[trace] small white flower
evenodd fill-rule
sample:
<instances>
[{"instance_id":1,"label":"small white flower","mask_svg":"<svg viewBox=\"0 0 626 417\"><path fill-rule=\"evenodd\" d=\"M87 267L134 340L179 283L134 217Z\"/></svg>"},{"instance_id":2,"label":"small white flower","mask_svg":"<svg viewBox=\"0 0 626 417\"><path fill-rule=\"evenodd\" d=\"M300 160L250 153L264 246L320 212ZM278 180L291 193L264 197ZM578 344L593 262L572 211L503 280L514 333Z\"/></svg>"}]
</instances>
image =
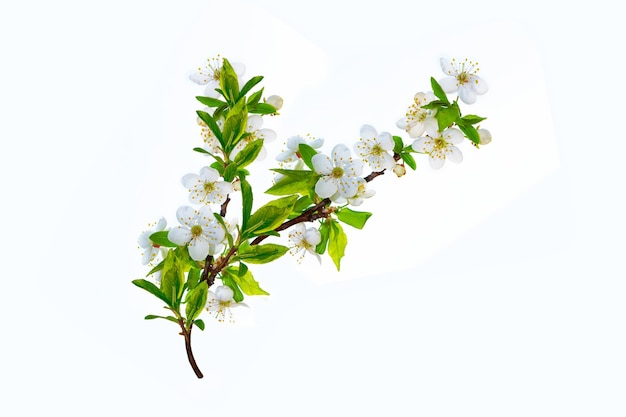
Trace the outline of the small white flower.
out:
<instances>
[{"instance_id":1,"label":"small white flower","mask_svg":"<svg viewBox=\"0 0 626 417\"><path fill-rule=\"evenodd\" d=\"M264 101L268 104L272 105L277 111L281 109L283 105L284 101L283 101L282 97L281 97L277 95L271 95Z\"/></svg>"},{"instance_id":2,"label":"small white flower","mask_svg":"<svg viewBox=\"0 0 626 417\"><path fill-rule=\"evenodd\" d=\"M216 246L221 244L225 236L225 231L215 218L210 208L205 205L196 210L191 207L187 206L180 207L177 211L176 216L182 226L178 226L169 231L168 238L171 242L181 246L187 244L190 256L193 260L200 261L204 260L211 252L215 253Z\"/></svg>"},{"instance_id":3,"label":"small white flower","mask_svg":"<svg viewBox=\"0 0 626 417\"><path fill-rule=\"evenodd\" d=\"M143 249L142 258L142 264L146 265L154 263L159 255L160 255L163 260L168 249L162 247L150 240L150 235L156 232L165 230L167 223L165 218L161 218L158 222L149 225L150 229L141 233L138 239L139 246Z\"/></svg>"},{"instance_id":4,"label":"small white flower","mask_svg":"<svg viewBox=\"0 0 626 417\"><path fill-rule=\"evenodd\" d=\"M209 290L206 305L206 310L210 312L218 321L223 322L227 320L234 322L231 310L229 309L241 306L248 307L245 303L237 303L233 300L234 294L233 290L227 286L218 286L215 290L215 292Z\"/></svg>"},{"instance_id":5,"label":"small white flower","mask_svg":"<svg viewBox=\"0 0 626 417\"><path fill-rule=\"evenodd\" d=\"M360 206L363 202L365 198L370 198L375 195L375 190L368 190L367 186L367 182L362 178L358 178L358 190L356 194L352 197L347 199L348 203L353 206Z\"/></svg>"},{"instance_id":6,"label":"small white flower","mask_svg":"<svg viewBox=\"0 0 626 417\"><path fill-rule=\"evenodd\" d=\"M455 128L449 128L440 133L436 129L429 131L427 136L416 139L413 143L412 146L415 151L429 154L429 162L432 168L437 169L442 167L446 159L456 163L462 162L463 157L461 152L455 145L461 143L464 138L463 133L459 130Z\"/></svg>"},{"instance_id":7,"label":"small white flower","mask_svg":"<svg viewBox=\"0 0 626 417\"><path fill-rule=\"evenodd\" d=\"M314 138L309 135L305 138L301 136L297 135L289 138L286 143L287 150L280 153L276 158L276 160L282 163L292 163L302 159L299 153L299 145L304 144L308 145L315 149L319 148L324 144L324 139L320 138Z\"/></svg>"},{"instance_id":8,"label":"small white flower","mask_svg":"<svg viewBox=\"0 0 626 417\"><path fill-rule=\"evenodd\" d=\"M207 59L207 62L204 67L198 67L196 72L189 76L190 80L199 85L206 85L205 92L205 96L215 98L219 98L219 93L215 89L220 87L220 73L223 63L222 57L218 55L217 57ZM245 65L238 63L231 63L232 67L240 80L245 71Z\"/></svg>"},{"instance_id":9,"label":"small white flower","mask_svg":"<svg viewBox=\"0 0 626 417\"><path fill-rule=\"evenodd\" d=\"M395 165L395 161L393 157L389 152L393 152L394 146L394 142L390 133L384 132L378 134L375 128L369 125L363 125L360 131L361 139L355 144L354 149L358 156L368 163L373 171L381 171L387 169L392 169Z\"/></svg>"},{"instance_id":10,"label":"small white flower","mask_svg":"<svg viewBox=\"0 0 626 417\"><path fill-rule=\"evenodd\" d=\"M189 199L191 203L198 204L222 204L230 193L234 190L231 183L223 181L217 181L220 177L218 171L210 167L203 167L200 171L199 175L190 173L183 176L181 182L189 191Z\"/></svg>"},{"instance_id":11,"label":"small white flower","mask_svg":"<svg viewBox=\"0 0 626 417\"><path fill-rule=\"evenodd\" d=\"M465 104L474 104L478 95L484 94L488 91L488 87L485 81L476 74L479 70L477 62L468 61L466 58L464 62L459 64L455 58L449 60L442 57L440 61L442 70L448 77L443 78L438 82L446 93L453 93L458 91L458 95Z\"/></svg>"},{"instance_id":12,"label":"small white flower","mask_svg":"<svg viewBox=\"0 0 626 417\"><path fill-rule=\"evenodd\" d=\"M250 143L259 139L263 139L263 144L275 140L277 136L273 130L266 128L261 128L263 124L263 120L261 116L257 115L250 115L248 118L246 131L250 134L247 136L236 145L232 153L231 157L233 157L242 150ZM264 146L257 157L257 160L263 160L266 156L267 152Z\"/></svg>"},{"instance_id":13,"label":"small white flower","mask_svg":"<svg viewBox=\"0 0 626 417\"><path fill-rule=\"evenodd\" d=\"M296 255L301 254L298 259L298 262L301 262L306 252L307 252L315 256L321 264L321 258L314 248L321 242L321 235L319 231L312 227L307 229L303 223L296 223L291 230L288 235L291 245L290 253L295 256Z\"/></svg>"},{"instance_id":14,"label":"small white flower","mask_svg":"<svg viewBox=\"0 0 626 417\"><path fill-rule=\"evenodd\" d=\"M337 144L332 151L332 159L324 154L317 154L312 157L312 164L315 172L322 175L315 185L315 191L317 195L323 198L334 197L352 198L358 191L358 179L361 174L363 167L363 161L353 161L350 155L350 151L344 144Z\"/></svg>"},{"instance_id":15,"label":"small white flower","mask_svg":"<svg viewBox=\"0 0 626 417\"><path fill-rule=\"evenodd\" d=\"M437 125L437 123L434 110L421 108L425 105L436 99L436 98L432 92L422 93L424 92L418 92L414 98L414 102L408 108L404 118L400 119L396 124L397 127L406 131L411 138L416 138L422 135L425 131L427 126Z\"/></svg>"}]
</instances>

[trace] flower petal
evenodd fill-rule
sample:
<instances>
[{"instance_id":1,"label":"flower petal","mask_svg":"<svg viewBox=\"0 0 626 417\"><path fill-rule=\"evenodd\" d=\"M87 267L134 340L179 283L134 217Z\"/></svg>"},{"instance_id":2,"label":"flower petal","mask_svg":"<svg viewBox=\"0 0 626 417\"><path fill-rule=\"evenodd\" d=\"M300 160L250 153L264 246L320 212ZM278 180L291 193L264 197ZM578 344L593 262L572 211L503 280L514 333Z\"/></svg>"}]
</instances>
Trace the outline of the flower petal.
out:
<instances>
[{"instance_id":1,"label":"flower petal","mask_svg":"<svg viewBox=\"0 0 626 417\"><path fill-rule=\"evenodd\" d=\"M363 125L360 130L360 134L361 138L365 140L370 139L374 139L378 137L378 134L375 128L369 125Z\"/></svg>"},{"instance_id":2,"label":"flower petal","mask_svg":"<svg viewBox=\"0 0 626 417\"><path fill-rule=\"evenodd\" d=\"M447 159L454 163L461 163L463 159L463 157L462 153L459 148L455 147L456 146L451 146L447 155Z\"/></svg>"},{"instance_id":3,"label":"flower petal","mask_svg":"<svg viewBox=\"0 0 626 417\"><path fill-rule=\"evenodd\" d=\"M322 176L317 182L315 186L315 191L317 195L323 198L327 198L330 197L338 191L337 185L335 181L331 177L327 176Z\"/></svg>"},{"instance_id":4,"label":"flower petal","mask_svg":"<svg viewBox=\"0 0 626 417\"><path fill-rule=\"evenodd\" d=\"M319 174L326 175L332 174L333 167L332 163L329 157L323 154L317 154L312 157L311 162L313 166L314 171Z\"/></svg>"},{"instance_id":5,"label":"flower petal","mask_svg":"<svg viewBox=\"0 0 626 417\"><path fill-rule=\"evenodd\" d=\"M430 154L429 161L430 165L433 169L437 169L441 168L444 164L445 160L442 158L438 158L431 155Z\"/></svg>"},{"instance_id":6,"label":"flower petal","mask_svg":"<svg viewBox=\"0 0 626 417\"><path fill-rule=\"evenodd\" d=\"M459 96L462 101L467 104L473 104L475 103L477 98L477 94L475 90L471 87L465 86L466 85L459 87Z\"/></svg>"},{"instance_id":7,"label":"flower petal","mask_svg":"<svg viewBox=\"0 0 626 417\"><path fill-rule=\"evenodd\" d=\"M182 226L178 226L171 229L168 233L168 239L172 242L180 246L184 245L190 241L192 236L190 229L181 227Z\"/></svg>"},{"instance_id":8,"label":"flower petal","mask_svg":"<svg viewBox=\"0 0 626 417\"><path fill-rule=\"evenodd\" d=\"M189 243L188 248L189 254L192 259L196 261L200 261L205 260L209 253L209 245L208 241L201 236L192 239Z\"/></svg>"},{"instance_id":9,"label":"flower petal","mask_svg":"<svg viewBox=\"0 0 626 417\"><path fill-rule=\"evenodd\" d=\"M378 137L378 141L383 150L387 151L391 151L394 149L395 143L392 138L391 134L388 132L382 132Z\"/></svg>"},{"instance_id":10,"label":"flower petal","mask_svg":"<svg viewBox=\"0 0 626 417\"><path fill-rule=\"evenodd\" d=\"M342 166L349 162L351 157L350 151L346 146L342 144L338 144L333 148L332 153L332 158L335 166Z\"/></svg>"},{"instance_id":11,"label":"flower petal","mask_svg":"<svg viewBox=\"0 0 626 417\"><path fill-rule=\"evenodd\" d=\"M183 225L189 227L189 228L195 224L196 212L192 207L188 206L182 206L176 211L176 216L179 222Z\"/></svg>"},{"instance_id":12,"label":"flower petal","mask_svg":"<svg viewBox=\"0 0 626 417\"><path fill-rule=\"evenodd\" d=\"M441 79L440 78L439 83L443 90L447 93L452 93L456 92L459 87L458 80L454 77L445 77Z\"/></svg>"},{"instance_id":13,"label":"flower petal","mask_svg":"<svg viewBox=\"0 0 626 417\"><path fill-rule=\"evenodd\" d=\"M476 93L480 95L484 94L488 91L488 87L486 82L481 78L481 77L474 75L470 81L473 88L476 92Z\"/></svg>"}]
</instances>

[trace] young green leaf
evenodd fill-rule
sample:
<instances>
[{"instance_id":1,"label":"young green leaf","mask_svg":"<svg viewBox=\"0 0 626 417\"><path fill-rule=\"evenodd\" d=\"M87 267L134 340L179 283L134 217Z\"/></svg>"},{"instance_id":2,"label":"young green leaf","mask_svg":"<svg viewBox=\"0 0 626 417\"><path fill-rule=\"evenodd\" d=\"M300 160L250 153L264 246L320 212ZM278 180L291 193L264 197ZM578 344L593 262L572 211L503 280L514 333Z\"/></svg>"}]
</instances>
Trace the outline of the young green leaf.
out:
<instances>
[{"instance_id":1,"label":"young green leaf","mask_svg":"<svg viewBox=\"0 0 626 417\"><path fill-rule=\"evenodd\" d=\"M320 242L316 247L316 252L319 254L323 254L326 250L328 244L330 232L329 221L326 221L321 224L318 230L319 230L321 236L321 240Z\"/></svg>"},{"instance_id":2,"label":"young green leaf","mask_svg":"<svg viewBox=\"0 0 626 417\"><path fill-rule=\"evenodd\" d=\"M159 231L154 233L150 235L149 239L155 244L160 246L169 247L175 247L179 246L172 242L168 239L168 233L170 232L163 230L165 231Z\"/></svg>"},{"instance_id":3,"label":"young green leaf","mask_svg":"<svg viewBox=\"0 0 626 417\"><path fill-rule=\"evenodd\" d=\"M364 226L367 220L371 217L372 213L366 212L355 211L348 208L342 208L336 212L338 219L343 222L358 229L362 229Z\"/></svg>"},{"instance_id":4,"label":"young green leaf","mask_svg":"<svg viewBox=\"0 0 626 417\"><path fill-rule=\"evenodd\" d=\"M277 244L271 244L241 246L239 252L238 259L253 264L262 264L271 262L283 256L290 248Z\"/></svg>"},{"instance_id":5,"label":"young green leaf","mask_svg":"<svg viewBox=\"0 0 626 417\"><path fill-rule=\"evenodd\" d=\"M240 100L232 107L225 119L222 136L223 140L223 147L229 156L245 132L247 127L248 110L245 103L245 100Z\"/></svg>"},{"instance_id":6,"label":"young green leaf","mask_svg":"<svg viewBox=\"0 0 626 417\"><path fill-rule=\"evenodd\" d=\"M234 273L232 268L227 268L222 270L221 277L223 285L227 286L232 289L234 294L233 296L233 300L238 303L244 299L243 293L241 289L237 283L234 278L236 275L236 269Z\"/></svg>"},{"instance_id":7,"label":"young green leaf","mask_svg":"<svg viewBox=\"0 0 626 417\"><path fill-rule=\"evenodd\" d=\"M240 176L240 183L242 199L242 230L246 230L247 226L250 216L252 208L253 202L253 196L251 187L249 183L245 178Z\"/></svg>"},{"instance_id":8,"label":"young green leaf","mask_svg":"<svg viewBox=\"0 0 626 417\"><path fill-rule=\"evenodd\" d=\"M431 78L431 85L434 95L442 101L446 103L446 104L450 104L446 94L443 89L437 81L432 77Z\"/></svg>"},{"instance_id":9,"label":"young green leaf","mask_svg":"<svg viewBox=\"0 0 626 417\"><path fill-rule=\"evenodd\" d=\"M397 136L393 136L394 143L394 147L393 151L398 154L401 153L401 152L404 147L403 141L401 137Z\"/></svg>"},{"instance_id":10,"label":"young green leaf","mask_svg":"<svg viewBox=\"0 0 626 417\"><path fill-rule=\"evenodd\" d=\"M231 105L236 102L239 95L239 86L238 77L236 73L228 60L224 57L222 67L219 72L220 76L220 87L225 97L229 101Z\"/></svg>"},{"instance_id":11,"label":"young green leaf","mask_svg":"<svg viewBox=\"0 0 626 417\"><path fill-rule=\"evenodd\" d=\"M400 155L405 164L407 165L414 170L416 170L416 162L414 158L411 154L406 152L402 152Z\"/></svg>"},{"instance_id":12,"label":"young green leaf","mask_svg":"<svg viewBox=\"0 0 626 417\"><path fill-rule=\"evenodd\" d=\"M302 143L298 145L298 152L300 155L303 161L309 168L309 169L313 170L313 166L311 161L313 156L317 154L316 150L310 146L304 143Z\"/></svg>"},{"instance_id":13,"label":"young green leaf","mask_svg":"<svg viewBox=\"0 0 626 417\"><path fill-rule=\"evenodd\" d=\"M458 106L453 104L449 107L441 107L434 117L437 119L438 125L438 130L441 132L450 126L456 121L460 114L459 111Z\"/></svg>"},{"instance_id":14,"label":"young green leaf","mask_svg":"<svg viewBox=\"0 0 626 417\"><path fill-rule=\"evenodd\" d=\"M216 98L199 96L196 96L196 99L201 103L207 106L208 107L218 107L226 105L227 104L223 101Z\"/></svg>"},{"instance_id":15,"label":"young green leaf","mask_svg":"<svg viewBox=\"0 0 626 417\"><path fill-rule=\"evenodd\" d=\"M232 277L241 289L245 294L250 296L255 295L269 295L269 293L264 290L260 288L259 284L254 278L251 272L246 267L240 271L246 271L242 273L233 274Z\"/></svg>"},{"instance_id":16,"label":"young green leaf","mask_svg":"<svg viewBox=\"0 0 626 417\"><path fill-rule=\"evenodd\" d=\"M201 120L208 126L214 135L218 139L223 149L224 143L222 137L222 132L213 117L204 111L198 110L196 113Z\"/></svg>"},{"instance_id":17,"label":"young green leaf","mask_svg":"<svg viewBox=\"0 0 626 417\"><path fill-rule=\"evenodd\" d=\"M175 317L171 316L167 316L151 315L147 315L143 318L146 320L150 320L159 318L167 320L178 324L178 320Z\"/></svg>"},{"instance_id":18,"label":"young green leaf","mask_svg":"<svg viewBox=\"0 0 626 417\"><path fill-rule=\"evenodd\" d=\"M257 139L247 144L244 149L239 152L235 157L234 162L236 163L237 167L242 168L252 163L258 156L263 146L264 140L262 139Z\"/></svg>"},{"instance_id":19,"label":"young green leaf","mask_svg":"<svg viewBox=\"0 0 626 417\"><path fill-rule=\"evenodd\" d=\"M193 267L195 268L191 268L187 274L187 280L186 285L189 290L193 290L198 284L200 280L201 274L201 270L198 268Z\"/></svg>"},{"instance_id":20,"label":"young green leaf","mask_svg":"<svg viewBox=\"0 0 626 417\"><path fill-rule=\"evenodd\" d=\"M298 197L297 195L290 195L292 196L283 197L269 202L260 208L250 216L245 232L258 235L274 230L277 227L289 216Z\"/></svg>"},{"instance_id":21,"label":"young green leaf","mask_svg":"<svg viewBox=\"0 0 626 417\"><path fill-rule=\"evenodd\" d=\"M473 115L469 114L471 115L466 115L461 118L462 120L468 124L472 124L471 125L479 123L482 121L486 120L486 118L485 117L481 117L476 115Z\"/></svg>"},{"instance_id":22,"label":"young green leaf","mask_svg":"<svg viewBox=\"0 0 626 417\"><path fill-rule=\"evenodd\" d=\"M246 83L239 94L238 100L245 96L248 92L264 78L263 76L257 76L253 77L247 82Z\"/></svg>"},{"instance_id":23,"label":"young green leaf","mask_svg":"<svg viewBox=\"0 0 626 417\"><path fill-rule=\"evenodd\" d=\"M248 108L255 108L256 106L259 102L262 96L263 91L262 87L260 90L250 95L248 99L247 104Z\"/></svg>"},{"instance_id":24,"label":"young green leaf","mask_svg":"<svg viewBox=\"0 0 626 417\"><path fill-rule=\"evenodd\" d=\"M167 296L153 283L147 280L143 279L136 279L131 282L135 285L145 290L154 295L161 300L171 307L172 304Z\"/></svg>"},{"instance_id":25,"label":"young green leaf","mask_svg":"<svg viewBox=\"0 0 626 417\"><path fill-rule=\"evenodd\" d=\"M194 319L194 324L202 331L204 331L205 327L205 325L204 321L200 319L196 319L195 321Z\"/></svg>"},{"instance_id":26,"label":"young green leaf","mask_svg":"<svg viewBox=\"0 0 626 417\"><path fill-rule=\"evenodd\" d=\"M186 305L185 309L186 321L189 326L199 315L205 307L207 302L208 294L208 287L206 281L203 281L192 290L188 292L185 301Z\"/></svg>"},{"instance_id":27,"label":"young green leaf","mask_svg":"<svg viewBox=\"0 0 626 417\"><path fill-rule=\"evenodd\" d=\"M329 223L330 232L329 230L328 251L329 255L333 261L338 271L340 271L340 262L345 253L345 249L347 245L347 236L343 230L340 224L335 221Z\"/></svg>"},{"instance_id":28,"label":"young green leaf","mask_svg":"<svg viewBox=\"0 0 626 417\"><path fill-rule=\"evenodd\" d=\"M265 191L267 194L279 196L283 195L300 194L306 194L314 186L318 176L311 171L301 170L293 170L273 169L273 171L281 173L284 177L277 182L271 187Z\"/></svg>"},{"instance_id":29,"label":"young green leaf","mask_svg":"<svg viewBox=\"0 0 626 417\"><path fill-rule=\"evenodd\" d=\"M477 145L481 144L480 143L480 137L477 130L471 125L458 125L459 129L463 132L468 139Z\"/></svg>"},{"instance_id":30,"label":"young green leaf","mask_svg":"<svg viewBox=\"0 0 626 417\"><path fill-rule=\"evenodd\" d=\"M265 114L272 114L277 112L276 108L273 106L267 103L257 103L256 105L252 106L250 106L249 111L251 113L264 115Z\"/></svg>"}]
</instances>

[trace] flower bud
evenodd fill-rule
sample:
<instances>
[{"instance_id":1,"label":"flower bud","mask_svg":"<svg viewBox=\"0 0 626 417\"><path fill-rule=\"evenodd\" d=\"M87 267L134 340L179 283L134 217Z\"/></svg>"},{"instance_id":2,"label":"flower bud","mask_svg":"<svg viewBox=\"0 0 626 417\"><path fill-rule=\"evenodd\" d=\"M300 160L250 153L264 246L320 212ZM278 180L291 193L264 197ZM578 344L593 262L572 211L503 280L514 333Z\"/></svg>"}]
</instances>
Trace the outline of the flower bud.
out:
<instances>
[{"instance_id":1,"label":"flower bud","mask_svg":"<svg viewBox=\"0 0 626 417\"><path fill-rule=\"evenodd\" d=\"M241 183L239 178L237 178L232 184L234 192L235 191L241 191Z\"/></svg>"},{"instance_id":2,"label":"flower bud","mask_svg":"<svg viewBox=\"0 0 626 417\"><path fill-rule=\"evenodd\" d=\"M400 177L406 174L406 169L404 165L400 164L396 164L394 168L393 167L393 172L399 177Z\"/></svg>"},{"instance_id":3,"label":"flower bud","mask_svg":"<svg viewBox=\"0 0 626 417\"><path fill-rule=\"evenodd\" d=\"M478 129L479 138L481 146L482 145L486 145L490 143L492 139L491 133L486 129Z\"/></svg>"},{"instance_id":4,"label":"flower bud","mask_svg":"<svg viewBox=\"0 0 626 417\"><path fill-rule=\"evenodd\" d=\"M267 104L269 104L276 108L276 110L280 110L281 109L283 105L283 98L277 95L273 95L271 96L270 96L265 100Z\"/></svg>"}]
</instances>

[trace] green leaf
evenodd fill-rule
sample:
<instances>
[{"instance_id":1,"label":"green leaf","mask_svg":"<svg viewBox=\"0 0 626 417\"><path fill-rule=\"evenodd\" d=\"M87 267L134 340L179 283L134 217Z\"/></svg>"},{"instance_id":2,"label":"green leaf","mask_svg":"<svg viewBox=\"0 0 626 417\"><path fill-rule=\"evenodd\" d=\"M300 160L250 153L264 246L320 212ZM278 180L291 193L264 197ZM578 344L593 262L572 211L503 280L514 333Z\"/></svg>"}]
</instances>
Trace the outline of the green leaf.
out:
<instances>
[{"instance_id":1,"label":"green leaf","mask_svg":"<svg viewBox=\"0 0 626 417\"><path fill-rule=\"evenodd\" d=\"M273 106L267 103L259 103L255 105L250 107L249 110L250 113L261 114L272 114L277 112L276 108Z\"/></svg>"},{"instance_id":2,"label":"green leaf","mask_svg":"<svg viewBox=\"0 0 626 417\"><path fill-rule=\"evenodd\" d=\"M309 169L313 170L313 166L311 160L313 156L317 154L317 150L316 152L314 148L304 143L300 143L298 147L298 152L300 155L303 161L309 168Z\"/></svg>"},{"instance_id":3,"label":"green leaf","mask_svg":"<svg viewBox=\"0 0 626 417\"><path fill-rule=\"evenodd\" d=\"M244 269L240 270L244 272L241 274L237 273L237 274L232 273L231 275L234 280L245 294L250 296L255 295L269 295L269 293L264 290L260 288L259 284L254 278L251 272L244 265Z\"/></svg>"},{"instance_id":4,"label":"green leaf","mask_svg":"<svg viewBox=\"0 0 626 417\"><path fill-rule=\"evenodd\" d=\"M329 255L333 261L338 271L340 270L340 262L345 253L345 249L347 245L347 236L339 223L334 221L330 223L330 229L328 245L328 251Z\"/></svg>"},{"instance_id":5,"label":"green leaf","mask_svg":"<svg viewBox=\"0 0 626 417\"><path fill-rule=\"evenodd\" d=\"M247 226L250 216L252 208L253 202L253 196L251 187L249 183L245 178L240 176L240 183L242 198L242 230L246 230Z\"/></svg>"},{"instance_id":6,"label":"green leaf","mask_svg":"<svg viewBox=\"0 0 626 417\"><path fill-rule=\"evenodd\" d=\"M239 152L235 157L234 161L239 168L243 168L253 162L258 156L263 146L264 140L262 139L257 139L247 144L244 149Z\"/></svg>"},{"instance_id":7,"label":"green leaf","mask_svg":"<svg viewBox=\"0 0 626 417\"><path fill-rule=\"evenodd\" d=\"M449 101L444 91L438 82L432 77L431 78L431 85L434 95L442 101L446 103L447 104L449 104Z\"/></svg>"},{"instance_id":8,"label":"green leaf","mask_svg":"<svg viewBox=\"0 0 626 417\"><path fill-rule=\"evenodd\" d=\"M302 212L311 206L314 202L309 196L305 195L305 196L300 197L296 202L293 209L294 212L300 213Z\"/></svg>"},{"instance_id":9,"label":"green leaf","mask_svg":"<svg viewBox=\"0 0 626 417\"><path fill-rule=\"evenodd\" d=\"M161 284L160 289L163 293L170 301L170 305L177 310L180 304L180 300L184 289L184 265L180 255L182 251L179 249L187 249L185 248L179 248L174 250L169 251L166 258L161 277Z\"/></svg>"},{"instance_id":10,"label":"green leaf","mask_svg":"<svg viewBox=\"0 0 626 417\"><path fill-rule=\"evenodd\" d=\"M195 321L194 319L194 324L202 331L204 331L205 327L205 325L204 321L200 319L196 319Z\"/></svg>"},{"instance_id":11,"label":"green leaf","mask_svg":"<svg viewBox=\"0 0 626 417\"><path fill-rule=\"evenodd\" d=\"M237 174L238 168L237 164L233 162L230 162L226 167L224 171L223 176L224 180L228 182L232 182Z\"/></svg>"},{"instance_id":12,"label":"green leaf","mask_svg":"<svg viewBox=\"0 0 626 417\"><path fill-rule=\"evenodd\" d=\"M338 219L343 222L358 229L362 229L364 226L367 220L371 217L372 213L366 212L355 211L348 208L343 208L336 212Z\"/></svg>"},{"instance_id":13,"label":"green leaf","mask_svg":"<svg viewBox=\"0 0 626 417\"><path fill-rule=\"evenodd\" d=\"M481 117L476 115L470 115L472 114L464 116L461 119L468 124L472 125L475 124L479 123L484 120L486 120L486 118L485 117Z\"/></svg>"},{"instance_id":14,"label":"green leaf","mask_svg":"<svg viewBox=\"0 0 626 417\"><path fill-rule=\"evenodd\" d=\"M278 182L268 189L265 193L278 196L296 194L296 193L305 194L315 185L318 175L311 171L299 170L295 170L273 169L273 171L280 173L284 175Z\"/></svg>"},{"instance_id":15,"label":"green leaf","mask_svg":"<svg viewBox=\"0 0 626 417\"><path fill-rule=\"evenodd\" d=\"M212 156L214 155L203 148L196 147L192 149L194 150L193 151L200 153L206 154Z\"/></svg>"},{"instance_id":16,"label":"green leaf","mask_svg":"<svg viewBox=\"0 0 626 417\"><path fill-rule=\"evenodd\" d=\"M254 213L250 217L245 232L260 235L268 231L272 231L282 224L287 218L292 211L294 205L299 196L296 195L290 195L292 196L283 197L269 202L261 207Z\"/></svg>"},{"instance_id":17,"label":"green leaf","mask_svg":"<svg viewBox=\"0 0 626 417\"><path fill-rule=\"evenodd\" d=\"M255 76L248 80L242 89L239 95L238 100L245 96L248 92L264 78L263 76Z\"/></svg>"},{"instance_id":18,"label":"green leaf","mask_svg":"<svg viewBox=\"0 0 626 417\"><path fill-rule=\"evenodd\" d=\"M168 239L168 231L159 231L150 235L149 238L153 243L160 246L169 247L175 247L179 246L172 242Z\"/></svg>"},{"instance_id":19,"label":"green leaf","mask_svg":"<svg viewBox=\"0 0 626 417\"><path fill-rule=\"evenodd\" d=\"M146 320L150 320L159 318L167 320L178 324L178 320L175 317L171 316L167 316L151 315L147 315L143 318Z\"/></svg>"},{"instance_id":20,"label":"green leaf","mask_svg":"<svg viewBox=\"0 0 626 417\"><path fill-rule=\"evenodd\" d=\"M330 230L329 221L326 221L321 224L318 230L319 230L321 236L321 240L319 244L316 246L316 252L319 254L323 254L326 250L328 243L330 234Z\"/></svg>"},{"instance_id":21,"label":"green leaf","mask_svg":"<svg viewBox=\"0 0 626 417\"><path fill-rule=\"evenodd\" d=\"M260 90L250 95L247 102L248 108L254 108L259 102L262 96L263 91L262 87Z\"/></svg>"},{"instance_id":22,"label":"green leaf","mask_svg":"<svg viewBox=\"0 0 626 417\"><path fill-rule=\"evenodd\" d=\"M247 123L248 111L245 104L245 100L240 100L232 107L225 119L223 131L223 148L227 153L229 155L240 140L247 128Z\"/></svg>"},{"instance_id":23,"label":"green leaf","mask_svg":"<svg viewBox=\"0 0 626 417\"><path fill-rule=\"evenodd\" d=\"M459 129L463 132L468 139L477 145L481 144L480 143L480 137L477 130L473 126L469 125L458 125Z\"/></svg>"},{"instance_id":24,"label":"green leaf","mask_svg":"<svg viewBox=\"0 0 626 417\"><path fill-rule=\"evenodd\" d=\"M187 287L189 290L193 290L198 284L200 280L201 274L201 270L195 267L190 269L187 275Z\"/></svg>"},{"instance_id":25,"label":"green leaf","mask_svg":"<svg viewBox=\"0 0 626 417\"><path fill-rule=\"evenodd\" d=\"M154 295L161 300L171 307L172 304L167 296L153 283L147 280L143 279L136 279L131 282L135 285L145 290Z\"/></svg>"},{"instance_id":26,"label":"green leaf","mask_svg":"<svg viewBox=\"0 0 626 417\"><path fill-rule=\"evenodd\" d=\"M447 128L455 122L460 115L458 107L456 103L448 107L444 107L440 108L438 112L435 114L438 124L438 130L441 132Z\"/></svg>"},{"instance_id":27,"label":"green leaf","mask_svg":"<svg viewBox=\"0 0 626 417\"><path fill-rule=\"evenodd\" d=\"M224 229L226 237L228 241L229 246L232 247L234 244L233 238L231 234L228 230L228 228L225 222L223 217L218 213L213 213L214 216L222 227Z\"/></svg>"},{"instance_id":28,"label":"green leaf","mask_svg":"<svg viewBox=\"0 0 626 417\"><path fill-rule=\"evenodd\" d=\"M224 145L222 138L222 132L213 117L204 111L198 110L196 112L198 116L210 129L214 135L218 139L223 149Z\"/></svg>"},{"instance_id":29,"label":"green leaf","mask_svg":"<svg viewBox=\"0 0 626 417\"><path fill-rule=\"evenodd\" d=\"M227 99L231 104L236 102L239 95L239 86L238 77L236 73L228 60L224 57L222 67L220 70L220 86L222 91Z\"/></svg>"},{"instance_id":30,"label":"green leaf","mask_svg":"<svg viewBox=\"0 0 626 417\"><path fill-rule=\"evenodd\" d=\"M162 261L149 271L146 275L147 276L149 276L163 269L163 268L165 261L166 260L162 260Z\"/></svg>"},{"instance_id":31,"label":"green leaf","mask_svg":"<svg viewBox=\"0 0 626 417\"><path fill-rule=\"evenodd\" d=\"M192 290L188 292L185 301L186 305L185 310L186 320L189 325L197 318L204 308L205 308L208 296L208 289L207 282L203 281Z\"/></svg>"},{"instance_id":32,"label":"green leaf","mask_svg":"<svg viewBox=\"0 0 626 417\"><path fill-rule=\"evenodd\" d=\"M270 244L256 245L242 245L239 250L238 255L239 259L252 264L262 264L271 262L283 256L290 248L277 244L268 243Z\"/></svg>"},{"instance_id":33,"label":"green leaf","mask_svg":"<svg viewBox=\"0 0 626 417\"><path fill-rule=\"evenodd\" d=\"M208 107L218 107L226 105L227 104L223 101L216 98L199 96L196 96L196 99L200 102Z\"/></svg>"},{"instance_id":34,"label":"green leaf","mask_svg":"<svg viewBox=\"0 0 626 417\"><path fill-rule=\"evenodd\" d=\"M404 152L400 154L400 155L405 164L407 165L414 170L416 170L416 162L413 156L409 153Z\"/></svg>"},{"instance_id":35,"label":"green leaf","mask_svg":"<svg viewBox=\"0 0 626 417\"><path fill-rule=\"evenodd\" d=\"M398 154L401 153L401 152L404 147L403 141L401 137L397 136L393 136L394 143L394 147L393 151Z\"/></svg>"}]
</instances>

